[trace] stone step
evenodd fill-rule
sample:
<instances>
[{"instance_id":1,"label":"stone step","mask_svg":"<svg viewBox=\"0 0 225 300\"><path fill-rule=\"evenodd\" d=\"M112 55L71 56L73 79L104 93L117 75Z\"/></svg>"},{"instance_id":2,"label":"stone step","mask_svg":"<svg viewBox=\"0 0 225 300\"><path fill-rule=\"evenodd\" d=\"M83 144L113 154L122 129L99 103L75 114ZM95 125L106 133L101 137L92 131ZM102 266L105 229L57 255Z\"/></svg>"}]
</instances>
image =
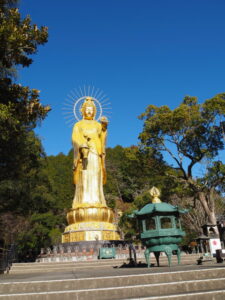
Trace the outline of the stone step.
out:
<instances>
[{"instance_id":1,"label":"stone step","mask_svg":"<svg viewBox=\"0 0 225 300\"><path fill-rule=\"evenodd\" d=\"M82 264L96 264L108 262L119 261L124 261L129 258L128 257L127 255L127 258L113 259L109 259L93 260L75 261L59 261L43 262L39 262L21 263L15 263L12 265L22 267L29 267L30 265L31 269L34 265L48 266L56 264L57 265L70 265L71 263ZM200 254L181 254L181 258L183 259L185 258L196 259L200 257L202 255ZM160 261L165 258L167 257L165 255L161 255L160 257ZM173 258L171 259L177 259L175 255L171 257ZM154 256L152 254L152 260L154 260ZM140 260L139 258L136 260Z\"/></svg>"},{"instance_id":2,"label":"stone step","mask_svg":"<svg viewBox=\"0 0 225 300\"><path fill-rule=\"evenodd\" d=\"M43 273L43 270L45 273L49 272L53 272L69 271L79 269L87 269L87 266L78 266L74 264L69 265L71 266L66 266L62 267L58 266L50 267L46 267L36 266L32 268L26 269L20 269L13 267L10 269L9 273L12 274L23 274L40 273L38 272ZM90 269L103 268L111 267L115 265L118 265L118 263L111 264L107 263L106 264L92 265L91 264L88 268Z\"/></svg>"},{"instance_id":3,"label":"stone step","mask_svg":"<svg viewBox=\"0 0 225 300\"><path fill-rule=\"evenodd\" d=\"M163 296L143 297L136 298L132 298L132 300L224 300L225 298L225 291L224 289L222 290L217 290L198 292L188 292L184 294L176 294ZM126 299L122 299L124 300L128 300L128 298Z\"/></svg>"},{"instance_id":4,"label":"stone step","mask_svg":"<svg viewBox=\"0 0 225 300\"><path fill-rule=\"evenodd\" d=\"M218 292L222 290L224 291L225 282L225 278L212 278L208 279L200 280L179 281L175 281L170 283L146 284L134 285L115 287L109 287L90 289L68 290L62 290L46 292L25 293L5 294L0 295L0 299L33 300L62 300L60 299L67 300L72 299L83 300L96 299L100 300L127 299L149 297L147 298L154 297L159 300L159 296L166 296L168 300L170 298L167 296L175 296L179 294L186 294L192 292L198 292L209 291L213 292L211 296Z\"/></svg>"},{"instance_id":5,"label":"stone step","mask_svg":"<svg viewBox=\"0 0 225 300\"><path fill-rule=\"evenodd\" d=\"M224 289L225 287L225 267L215 267L213 268L199 269L184 271L176 271L152 273L133 275L123 275L87 278L58 280L29 281L0 283L0 298L6 295L24 295L34 297L33 294L45 295L49 293L54 295L58 292L62 295L68 293L72 296L77 295L78 299L87 299L82 297L87 293L90 297L90 299L123 299L123 298L115 298L125 290L124 298L134 297L141 297L159 295L164 295L164 292L169 291L170 294L177 293L207 290ZM107 290L107 293L103 292L104 298L99 298L98 292L99 293ZM133 290L134 295L130 294L129 288ZM119 293L114 293L114 289L118 292ZM140 292L136 293L136 288ZM145 292L141 292L142 288ZM111 293L115 296L111 297ZM176 284L179 289L176 289Z\"/></svg>"},{"instance_id":6,"label":"stone step","mask_svg":"<svg viewBox=\"0 0 225 300\"><path fill-rule=\"evenodd\" d=\"M126 260L127 259L100 259L102 260L97 260L91 261L93 260L87 261L78 261L60 262L53 262L43 263L39 262L25 263L15 263L14 262L13 267L20 268L32 268L35 266L48 267L55 266L59 266L61 267L66 266L70 266L71 264L82 265L86 265L84 266L95 264L102 264L114 262L122 262Z\"/></svg>"},{"instance_id":7,"label":"stone step","mask_svg":"<svg viewBox=\"0 0 225 300\"><path fill-rule=\"evenodd\" d=\"M82 263L72 262L67 264L63 264L59 263L53 264L53 263L45 265L37 263L30 264L27 266L13 265L10 270L10 274L33 273L43 272L43 270L46 272L53 272L51 271L59 272L63 270L66 271L78 269L95 268L104 268L112 266L118 266L116 267L123 265L123 263L128 263L128 261L126 260L116 260L106 261L102 260L104 261L98 261L94 263L87 263L89 262ZM182 257L181 262L182 266L184 264L193 263L195 264L198 257L192 257L194 256L190 257ZM166 257L161 257L160 260L160 265L168 266L168 261ZM172 261L172 265L177 265L177 258L173 256ZM151 263L156 265L156 263L155 259L151 259ZM145 263L144 259L142 262ZM139 259L138 262L140 261Z\"/></svg>"},{"instance_id":8,"label":"stone step","mask_svg":"<svg viewBox=\"0 0 225 300\"><path fill-rule=\"evenodd\" d=\"M44 262L46 263L41 262L23 263L15 263L14 262L13 267L20 268L32 268L35 266L47 267L56 266L70 266L71 264L82 265L86 265L84 266L90 265L110 263L114 264L116 262L123 262L128 260L128 256L127 258L119 259L104 259L98 260L80 261L52 262ZM198 259L201 256L198 254L193 254L189 255L181 255L181 260L189 260L193 261ZM160 261L167 260L167 256L160 256ZM172 256L172 261L177 261L177 257L176 256ZM140 259L138 257L137 261L145 261L145 259L144 258ZM155 259L153 255L151 258L152 262L155 262Z\"/></svg>"}]
</instances>

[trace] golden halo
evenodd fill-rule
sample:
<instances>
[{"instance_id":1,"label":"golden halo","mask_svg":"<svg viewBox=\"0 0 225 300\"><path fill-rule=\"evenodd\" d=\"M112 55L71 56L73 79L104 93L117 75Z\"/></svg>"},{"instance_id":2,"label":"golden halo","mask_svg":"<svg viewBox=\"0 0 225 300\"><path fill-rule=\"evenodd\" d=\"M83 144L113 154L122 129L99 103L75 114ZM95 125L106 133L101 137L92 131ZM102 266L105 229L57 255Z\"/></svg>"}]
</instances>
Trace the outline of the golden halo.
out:
<instances>
[{"instance_id":1,"label":"golden halo","mask_svg":"<svg viewBox=\"0 0 225 300\"><path fill-rule=\"evenodd\" d=\"M74 89L68 94L62 107L63 111L64 118L66 119L66 123L70 126L74 125L75 120L80 121L82 118L81 108L83 104L83 100L89 97L90 98L94 101L96 108L96 113L95 120L99 120L103 115L110 119L111 109L111 104L105 94L99 89L89 86L88 87L84 86L83 88L79 87L78 89Z\"/></svg>"}]
</instances>

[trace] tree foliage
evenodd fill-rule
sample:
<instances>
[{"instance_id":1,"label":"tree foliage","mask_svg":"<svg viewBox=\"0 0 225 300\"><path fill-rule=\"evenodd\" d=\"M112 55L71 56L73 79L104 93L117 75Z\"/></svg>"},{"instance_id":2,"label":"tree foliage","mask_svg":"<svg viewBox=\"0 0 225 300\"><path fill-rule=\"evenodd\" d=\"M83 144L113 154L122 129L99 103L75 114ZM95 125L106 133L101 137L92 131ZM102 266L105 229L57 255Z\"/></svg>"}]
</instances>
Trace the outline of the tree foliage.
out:
<instances>
[{"instance_id":1,"label":"tree foliage","mask_svg":"<svg viewBox=\"0 0 225 300\"><path fill-rule=\"evenodd\" d=\"M73 151L71 150L67 155L60 153L55 156L48 156L46 159L45 171L48 175L51 185L51 194L55 201L54 207L55 213L60 214L65 216L65 212L71 207L72 201L74 195L73 174L72 166L73 164Z\"/></svg>"},{"instance_id":2,"label":"tree foliage","mask_svg":"<svg viewBox=\"0 0 225 300\"><path fill-rule=\"evenodd\" d=\"M11 7L18 1L0 0L0 46L1 78L9 77L8 76L7 70L15 66L20 65L24 67L28 67L32 63L32 59L29 55L37 53L37 46L46 43L48 38L47 27L42 26L39 30L36 24L31 24L31 20L30 15L22 19L17 7Z\"/></svg>"},{"instance_id":3,"label":"tree foliage","mask_svg":"<svg viewBox=\"0 0 225 300\"><path fill-rule=\"evenodd\" d=\"M163 200L167 201L171 191L171 188L174 186L170 179L165 177L165 172L171 169L163 160L161 155L153 149L140 150L138 146L133 146L124 148L121 146L115 146L117 147L107 149L106 154L107 179L107 183L104 189L107 202L110 207L114 208L116 212L122 211L123 215L120 220L119 225L123 233L125 238L129 238L137 233L137 229L136 222L132 223L128 216L134 209L138 209L150 202L150 196L149 191L152 186L157 186L162 190Z\"/></svg>"},{"instance_id":4,"label":"tree foliage","mask_svg":"<svg viewBox=\"0 0 225 300\"><path fill-rule=\"evenodd\" d=\"M219 94L211 99L206 100L203 104L199 104L196 97L186 96L181 104L173 110L166 106L158 107L154 105L149 105L146 110L140 117L144 122L144 127L140 137L143 148L151 147L161 152L167 152L175 163L176 169L179 171L175 174L168 174L177 182L181 183L194 193L194 197L199 200L208 218L208 222L215 224L216 220L215 211L215 203L216 189L220 188L224 190L224 180L225 176L224 169L224 164L218 160L218 155L224 148L225 108L225 94ZM194 168L205 159L210 162L206 169L205 173L198 179L194 174Z\"/></svg>"},{"instance_id":5,"label":"tree foliage","mask_svg":"<svg viewBox=\"0 0 225 300\"><path fill-rule=\"evenodd\" d=\"M14 82L12 73L9 71L18 66L27 67L32 63L31 55L36 53L38 45L46 43L48 35L46 26L38 29L37 25L33 25L29 16L23 19L21 17L18 8L11 7L16 1L1 0L0 5L0 96L0 174L4 179L9 178L18 177L18 173L23 172L23 159L27 152L23 151L27 146L31 139L29 132L36 126L39 121L44 119L51 107L41 105L38 90L23 86Z\"/></svg>"},{"instance_id":6,"label":"tree foliage","mask_svg":"<svg viewBox=\"0 0 225 300\"><path fill-rule=\"evenodd\" d=\"M18 230L25 231L31 226L33 215L38 214L42 214L49 210L52 200L49 193L50 187L47 176L43 174L43 166L44 154L40 140L35 135L33 130L41 120L45 118L51 107L41 105L38 90L23 86L17 83L16 78L16 74L18 67L29 67L33 60L31 56L37 53L38 46L46 43L48 38L47 27L38 28L37 24L32 24L30 17L21 18L16 0L0 0L0 211L1 221L0 225L1 239L1 243L15 242L19 235ZM16 220L19 226L16 226L12 220Z\"/></svg>"}]
</instances>

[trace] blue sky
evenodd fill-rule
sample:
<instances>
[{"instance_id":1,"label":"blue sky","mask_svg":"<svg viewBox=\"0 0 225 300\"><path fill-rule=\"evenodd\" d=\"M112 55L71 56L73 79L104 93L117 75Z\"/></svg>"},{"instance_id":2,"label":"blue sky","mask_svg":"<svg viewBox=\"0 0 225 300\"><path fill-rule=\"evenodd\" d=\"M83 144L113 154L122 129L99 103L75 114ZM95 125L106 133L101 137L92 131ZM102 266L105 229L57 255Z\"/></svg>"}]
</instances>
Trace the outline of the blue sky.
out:
<instances>
[{"instance_id":1,"label":"blue sky","mask_svg":"<svg viewBox=\"0 0 225 300\"><path fill-rule=\"evenodd\" d=\"M112 105L112 115L110 119L108 138L108 146L113 147L117 145L128 146L138 143L138 136L142 129L142 122L136 117L141 114L149 104L162 105L168 105L173 109L180 103L185 95L199 96L200 103L218 93L225 92L225 0L219 0L88 0L40 0L36 1L20 0L20 10L23 16L30 14L33 22L39 25L49 26L49 40L47 44L39 47L38 54L34 56L34 62L29 68L21 70L19 80L23 84L41 90L41 98L43 103L52 105L52 111L36 131L42 140L47 155L55 155L60 152L67 153L71 147L71 128L66 124L62 114L63 103L72 89L89 85L102 89L109 98Z\"/></svg>"}]
</instances>

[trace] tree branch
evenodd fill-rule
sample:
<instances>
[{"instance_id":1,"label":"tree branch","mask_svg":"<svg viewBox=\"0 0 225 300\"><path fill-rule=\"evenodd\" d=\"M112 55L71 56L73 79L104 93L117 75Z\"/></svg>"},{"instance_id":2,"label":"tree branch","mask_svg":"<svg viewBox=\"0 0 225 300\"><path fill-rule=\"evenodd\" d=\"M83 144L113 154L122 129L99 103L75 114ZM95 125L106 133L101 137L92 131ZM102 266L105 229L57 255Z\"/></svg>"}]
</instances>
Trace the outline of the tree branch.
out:
<instances>
[{"instance_id":1,"label":"tree branch","mask_svg":"<svg viewBox=\"0 0 225 300\"><path fill-rule=\"evenodd\" d=\"M164 142L162 142L163 145L165 149L165 151L167 151L170 155L176 162L179 167L179 168L182 172L184 177L187 181L187 178L188 180L187 175L183 167L182 162L179 162L179 161L173 154L170 150L170 149L165 146Z\"/></svg>"}]
</instances>

